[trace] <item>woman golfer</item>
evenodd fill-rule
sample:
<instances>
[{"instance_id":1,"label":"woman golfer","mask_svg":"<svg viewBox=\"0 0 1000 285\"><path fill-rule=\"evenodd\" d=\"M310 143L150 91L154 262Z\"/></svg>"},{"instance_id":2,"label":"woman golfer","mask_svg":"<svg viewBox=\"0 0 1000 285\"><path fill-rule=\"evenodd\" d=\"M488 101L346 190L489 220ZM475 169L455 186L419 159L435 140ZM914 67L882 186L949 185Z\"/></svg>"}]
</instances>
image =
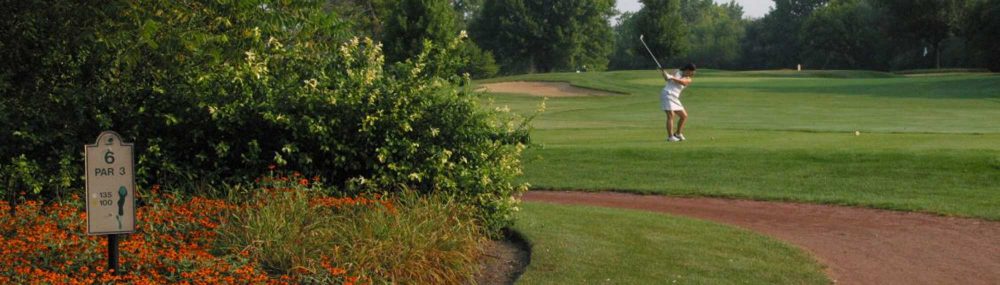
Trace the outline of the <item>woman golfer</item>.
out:
<instances>
[{"instance_id":1,"label":"woman golfer","mask_svg":"<svg viewBox=\"0 0 1000 285\"><path fill-rule=\"evenodd\" d=\"M667 70L661 68L660 70L664 78L667 82L660 94L661 107L667 115L666 124L668 135L667 141L672 142L685 141L685 138L682 133L688 115L679 99L684 88L691 84L694 75L697 67L692 63L675 72L674 75L669 74ZM674 116L679 116L676 132L674 132Z\"/></svg>"}]
</instances>

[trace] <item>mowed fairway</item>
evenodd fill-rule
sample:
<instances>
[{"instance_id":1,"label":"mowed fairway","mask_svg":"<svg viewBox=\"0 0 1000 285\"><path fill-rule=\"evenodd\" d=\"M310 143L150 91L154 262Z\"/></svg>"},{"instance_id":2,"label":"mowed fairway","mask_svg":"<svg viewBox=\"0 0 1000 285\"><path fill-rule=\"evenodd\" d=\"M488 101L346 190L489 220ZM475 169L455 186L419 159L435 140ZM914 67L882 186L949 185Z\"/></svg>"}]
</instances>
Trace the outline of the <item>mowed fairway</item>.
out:
<instances>
[{"instance_id":1,"label":"mowed fairway","mask_svg":"<svg viewBox=\"0 0 1000 285\"><path fill-rule=\"evenodd\" d=\"M692 116L685 132L688 142L665 143L664 114L659 109L658 94L663 82L654 70L600 73L527 75L486 81L568 81L575 85L624 93L619 96L555 98L548 99L546 111L534 120L532 138L537 146L527 151L524 180L535 189L608 190L688 196L705 196L798 201L860 206L1000 220L1000 76L977 74L953 74L912 77L873 72L700 72L681 98ZM492 94L493 104L510 106L515 112L531 114L542 99L516 94Z\"/></svg>"}]
</instances>

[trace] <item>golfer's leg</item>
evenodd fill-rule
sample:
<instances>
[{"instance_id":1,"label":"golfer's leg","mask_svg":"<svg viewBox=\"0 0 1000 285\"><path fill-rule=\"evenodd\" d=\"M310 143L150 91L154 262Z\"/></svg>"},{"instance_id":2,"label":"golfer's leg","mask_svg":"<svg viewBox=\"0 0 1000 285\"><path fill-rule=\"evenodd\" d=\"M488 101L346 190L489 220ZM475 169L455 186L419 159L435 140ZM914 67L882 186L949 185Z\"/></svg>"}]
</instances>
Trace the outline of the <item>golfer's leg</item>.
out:
<instances>
[{"instance_id":1,"label":"golfer's leg","mask_svg":"<svg viewBox=\"0 0 1000 285\"><path fill-rule=\"evenodd\" d=\"M676 134L682 134L686 121L688 117L686 110L679 110L681 111L676 111L676 112L679 117L678 125Z\"/></svg>"},{"instance_id":2,"label":"golfer's leg","mask_svg":"<svg viewBox=\"0 0 1000 285\"><path fill-rule=\"evenodd\" d=\"M673 111L665 111L667 116L666 127L667 133L668 131L668 136L673 136L674 115Z\"/></svg>"}]
</instances>

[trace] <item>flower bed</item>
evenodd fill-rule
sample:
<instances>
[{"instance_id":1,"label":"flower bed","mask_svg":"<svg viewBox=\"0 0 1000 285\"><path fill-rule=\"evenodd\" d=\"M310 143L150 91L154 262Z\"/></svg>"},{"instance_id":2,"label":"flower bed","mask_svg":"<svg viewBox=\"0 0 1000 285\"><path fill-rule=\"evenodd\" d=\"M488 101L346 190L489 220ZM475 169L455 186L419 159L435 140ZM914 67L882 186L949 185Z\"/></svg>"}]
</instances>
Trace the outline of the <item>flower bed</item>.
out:
<instances>
[{"instance_id":1,"label":"flower bed","mask_svg":"<svg viewBox=\"0 0 1000 285\"><path fill-rule=\"evenodd\" d=\"M116 276L106 267L107 239L103 236L86 236L86 215L81 197L75 196L62 202L44 203L36 201L26 201L18 205L16 216L11 216L7 204L0 207L0 284L84 284L122 282L137 284L202 284L239 283L270 284L327 283L356 283L358 278L347 275L348 271L327 261L321 263L322 271L300 270L277 274L265 272L249 250L231 252L214 248L220 233L217 229L231 217L234 211L245 210L253 205L239 205L222 200L197 197L185 199L168 194L159 194L155 188L145 198L146 204L136 210L137 228L135 233L124 237L120 244L122 274ZM315 197L310 201L317 207L367 207L374 204L383 205L382 209L392 209L392 203L387 200L356 198ZM282 190L272 189L272 193Z\"/></svg>"},{"instance_id":2,"label":"flower bed","mask_svg":"<svg viewBox=\"0 0 1000 285\"><path fill-rule=\"evenodd\" d=\"M78 196L47 203L30 200L20 202L13 217L7 204L0 206L0 284L85 284L106 283L155 284L333 284L388 283L454 284L467 282L475 273L485 234L474 218L475 208L455 202L446 196L402 194L389 198L376 194L365 197L331 197L318 178L308 179L297 173L275 176L273 169L267 177L262 177L253 188L232 188L230 198L218 199L161 193L158 185L138 193L137 226L135 233L123 237L120 243L120 274L115 274L107 267L107 239L103 236L86 236L85 200Z\"/></svg>"},{"instance_id":3,"label":"flower bed","mask_svg":"<svg viewBox=\"0 0 1000 285\"><path fill-rule=\"evenodd\" d=\"M346 269L333 265L329 258L320 262L320 271L303 268L280 273L266 272L249 249L234 251L218 248L219 227L237 212L261 206L249 203L241 205L223 200L194 197L187 199L168 194L162 194L155 185L142 200L147 204L136 209L137 228L135 233L124 237L120 244L121 274L116 275L107 267L107 239L103 236L86 236L87 215L83 209L84 201L77 195L59 202L24 201L18 205L16 215L11 217L9 205L0 205L0 284L84 284L122 282L141 284L189 283L194 284L244 283L267 284L334 283L354 284L360 279L349 275ZM385 199L369 199L361 197L336 198L319 195L308 200L313 207L342 209L359 207L378 208L385 211L396 212L392 202ZM260 190L268 196L303 190L294 188L264 188ZM307 180L295 179L299 186L310 186Z\"/></svg>"}]
</instances>

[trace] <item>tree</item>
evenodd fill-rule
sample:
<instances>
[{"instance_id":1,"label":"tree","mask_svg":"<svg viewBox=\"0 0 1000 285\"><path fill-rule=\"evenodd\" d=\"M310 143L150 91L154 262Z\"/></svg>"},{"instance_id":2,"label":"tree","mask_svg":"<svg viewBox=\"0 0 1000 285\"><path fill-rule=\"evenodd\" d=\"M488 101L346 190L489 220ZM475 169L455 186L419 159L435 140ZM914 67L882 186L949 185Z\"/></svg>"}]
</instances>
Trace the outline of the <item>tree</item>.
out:
<instances>
[{"instance_id":1,"label":"tree","mask_svg":"<svg viewBox=\"0 0 1000 285\"><path fill-rule=\"evenodd\" d=\"M764 17L749 24L743 45L744 65L753 68L790 68L801 62L801 56L802 51L799 33L804 22L812 13L816 9L825 4L829 0L775 0L775 7Z\"/></svg>"},{"instance_id":2,"label":"tree","mask_svg":"<svg viewBox=\"0 0 1000 285\"><path fill-rule=\"evenodd\" d=\"M666 33L684 33L678 39L666 41L674 47L655 47L650 43L652 49L659 55L664 54L668 55L669 59L660 60L665 64L679 64L694 62L704 66L721 67L737 67L739 62L740 45L745 29L745 22L742 18L742 7L735 3L717 4L710 0L679 0L680 13L672 16L681 18L680 25L672 24ZM626 13L619 18L619 23L614 27L615 46L612 58L612 66L617 69L630 69L655 67L654 63L650 60L647 52L638 39L640 35L645 33L648 42L654 41L650 35L663 34L646 25L644 33L640 19L640 14ZM654 15L671 17L671 13L658 12L650 12ZM658 5L671 5L667 2L652 3ZM664 8L651 7L648 11ZM673 53L669 53L670 49L680 50ZM660 51L667 48L668 52Z\"/></svg>"},{"instance_id":3,"label":"tree","mask_svg":"<svg viewBox=\"0 0 1000 285\"><path fill-rule=\"evenodd\" d=\"M448 0L401 0L390 8L390 13L385 22L385 33L382 40L386 54L387 62L395 62L412 57L424 51L424 41L429 41L440 44L445 42L459 35L458 16Z\"/></svg>"},{"instance_id":4,"label":"tree","mask_svg":"<svg viewBox=\"0 0 1000 285\"><path fill-rule=\"evenodd\" d=\"M462 29L468 29L472 22L478 15L481 10L483 4L483 0L451 0L454 9L458 15L461 23Z\"/></svg>"},{"instance_id":5,"label":"tree","mask_svg":"<svg viewBox=\"0 0 1000 285\"><path fill-rule=\"evenodd\" d=\"M635 13L631 12L625 12L619 17L619 21L613 28L614 43L613 50L610 59L609 67L612 69L627 69L648 68L654 66L650 61L647 55L638 41L639 33L637 29Z\"/></svg>"},{"instance_id":6,"label":"tree","mask_svg":"<svg viewBox=\"0 0 1000 285\"><path fill-rule=\"evenodd\" d=\"M735 67L738 63L740 52L740 43L745 31L745 23L742 19L742 7L734 2L720 5L710 0L682 0L682 13L688 28L688 34L686 39L689 50L680 56L678 64L684 62L694 62L700 65L721 68Z\"/></svg>"},{"instance_id":7,"label":"tree","mask_svg":"<svg viewBox=\"0 0 1000 285\"><path fill-rule=\"evenodd\" d=\"M383 18L390 14L390 4L395 3L395 0L327 0L325 7L329 12L335 12L345 19L345 22L351 25L349 28L354 31L357 36L368 36L375 39L381 39L383 24Z\"/></svg>"},{"instance_id":8,"label":"tree","mask_svg":"<svg viewBox=\"0 0 1000 285\"><path fill-rule=\"evenodd\" d=\"M747 69L760 69L769 65L769 60L764 56L767 52L768 47L765 39L768 35L764 18L747 21L746 23L744 36L740 44L741 55L740 66Z\"/></svg>"},{"instance_id":9,"label":"tree","mask_svg":"<svg viewBox=\"0 0 1000 285\"><path fill-rule=\"evenodd\" d=\"M974 53L978 55L989 69L995 72L1000 72L1000 35L1000 0L983 0L971 5L968 11L968 19L964 24L964 32L969 42L970 46L974 48Z\"/></svg>"},{"instance_id":10,"label":"tree","mask_svg":"<svg viewBox=\"0 0 1000 285\"><path fill-rule=\"evenodd\" d=\"M585 65L590 69L597 70L605 68L607 64L607 58L611 51L611 28L608 21L614 14L614 0L562 0L540 1L510 0L487 0L483 5L482 12L472 24L471 33L474 40L495 55L502 65L505 72L547 72L555 70L574 70Z\"/></svg>"},{"instance_id":11,"label":"tree","mask_svg":"<svg viewBox=\"0 0 1000 285\"><path fill-rule=\"evenodd\" d=\"M948 12L948 1L944 0L880 0L887 13L886 20L890 36L904 44L896 45L903 48L917 44L931 49L934 54L934 68L941 68L941 43L950 36L952 21Z\"/></svg>"},{"instance_id":12,"label":"tree","mask_svg":"<svg viewBox=\"0 0 1000 285\"><path fill-rule=\"evenodd\" d=\"M669 59L686 51L688 47L687 41L685 39L688 33L687 28L681 15L681 4L679 0L641 0L643 7L637 14L637 30L639 34L644 36L646 42L649 47L657 56Z\"/></svg>"},{"instance_id":13,"label":"tree","mask_svg":"<svg viewBox=\"0 0 1000 285\"><path fill-rule=\"evenodd\" d=\"M483 10L470 29L472 38L486 49L491 51L498 60L504 72L521 71L535 72L535 58L542 49L541 39L543 34L542 25L533 15L524 0L486 0L483 6Z\"/></svg>"},{"instance_id":14,"label":"tree","mask_svg":"<svg viewBox=\"0 0 1000 285\"><path fill-rule=\"evenodd\" d=\"M833 0L829 5L819 8L805 21L801 33L804 63L808 66L818 66L822 68L865 69L888 69L888 57L883 51L888 47L885 38L878 25L881 15L867 0Z\"/></svg>"},{"instance_id":15,"label":"tree","mask_svg":"<svg viewBox=\"0 0 1000 285\"><path fill-rule=\"evenodd\" d=\"M495 76L499 71L499 66L496 64L495 59L492 53L481 49L473 41L467 41L462 43L457 55L462 61L462 66L456 71L460 74L469 74L471 78L476 79L487 78Z\"/></svg>"},{"instance_id":16,"label":"tree","mask_svg":"<svg viewBox=\"0 0 1000 285\"><path fill-rule=\"evenodd\" d=\"M43 186L53 190L61 190L71 186L79 177L77 168L71 164L77 157L72 151L79 151L78 144L68 144L72 141L84 141L67 130L90 129L87 123L95 121L91 106L97 103L100 96L90 88L80 88L83 82L91 82L90 87L101 81L101 72L92 66L108 61L108 57L98 55L95 39L95 29L102 24L99 15L104 14L99 1L0 1L5 13L0 19L0 78L0 126L4 131L0 133L0 188L12 195L17 184L37 192L41 191ZM41 114L63 119L38 120ZM75 93L82 96L71 96Z\"/></svg>"},{"instance_id":17,"label":"tree","mask_svg":"<svg viewBox=\"0 0 1000 285\"><path fill-rule=\"evenodd\" d=\"M576 1L564 0L555 4L551 15L556 15L557 22L552 27L558 43L552 46L553 54L557 55L555 62L550 64L557 69L566 70L581 69L591 71L603 70L607 68L610 54L612 50L612 31L609 20L616 14L614 0L598 0Z\"/></svg>"}]
</instances>

